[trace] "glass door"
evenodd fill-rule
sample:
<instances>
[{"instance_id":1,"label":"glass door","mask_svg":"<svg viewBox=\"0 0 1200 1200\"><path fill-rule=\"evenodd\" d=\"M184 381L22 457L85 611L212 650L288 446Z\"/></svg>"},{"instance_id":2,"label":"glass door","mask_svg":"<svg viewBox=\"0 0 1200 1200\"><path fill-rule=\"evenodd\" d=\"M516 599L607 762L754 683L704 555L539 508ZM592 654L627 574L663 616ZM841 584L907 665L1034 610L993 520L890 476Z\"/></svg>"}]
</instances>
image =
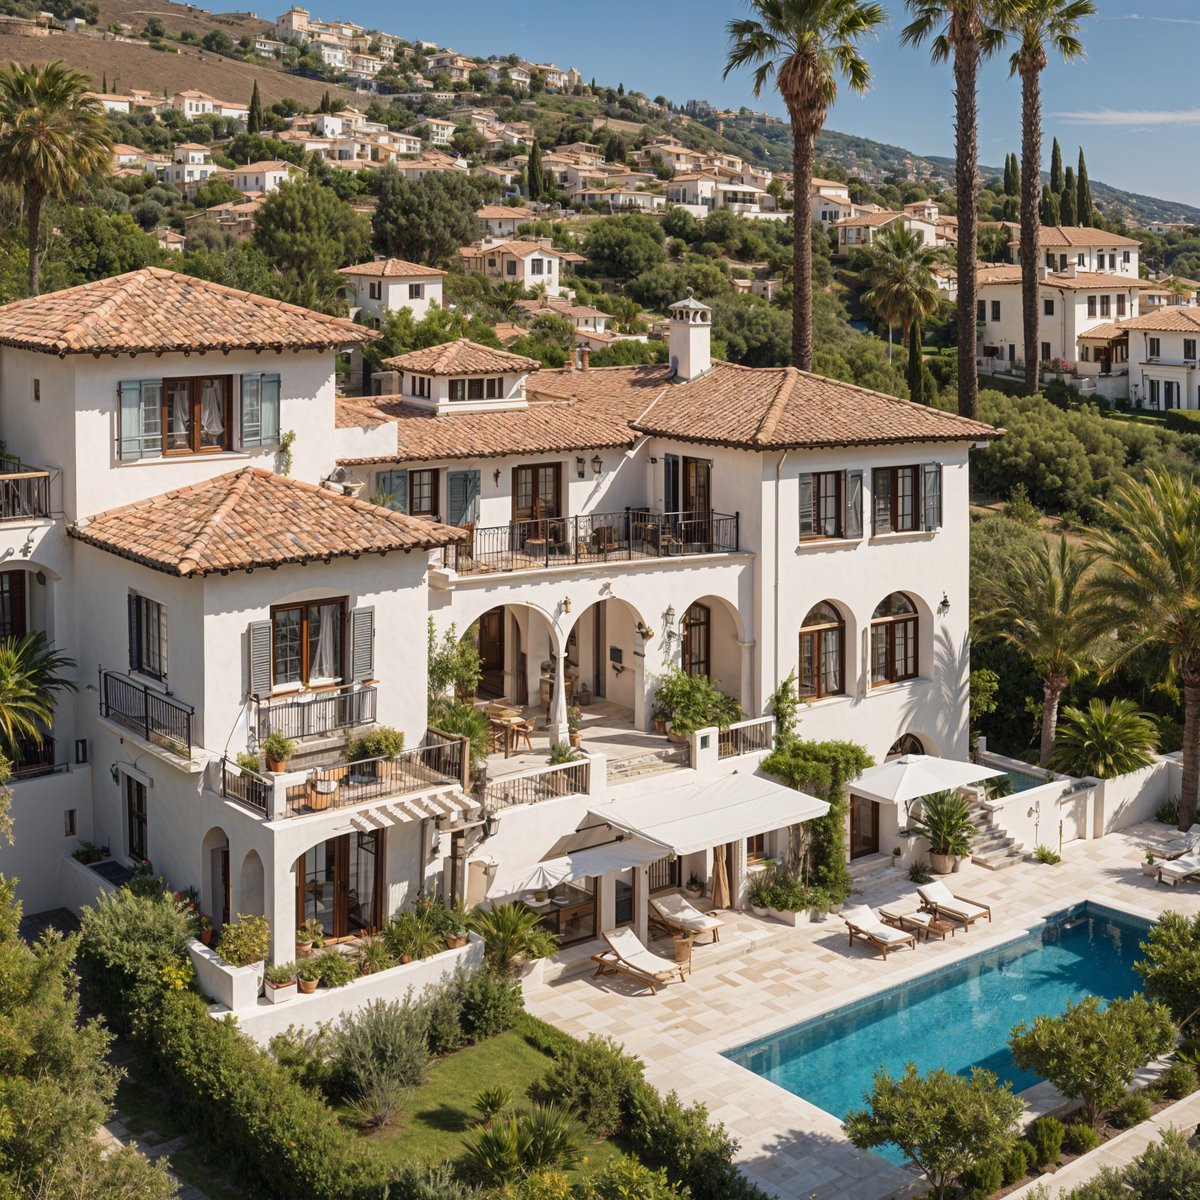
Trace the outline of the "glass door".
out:
<instances>
[{"instance_id":1,"label":"glass door","mask_svg":"<svg viewBox=\"0 0 1200 1200\"><path fill-rule=\"evenodd\" d=\"M852 794L850 802L850 856L852 860L877 853L879 849L879 828L878 805L872 801Z\"/></svg>"},{"instance_id":2,"label":"glass door","mask_svg":"<svg viewBox=\"0 0 1200 1200\"><path fill-rule=\"evenodd\" d=\"M380 928L383 904L385 847L384 831L344 835L324 841L311 848L297 863L297 924L302 924L313 918L319 921L328 939L338 939L364 934Z\"/></svg>"}]
</instances>

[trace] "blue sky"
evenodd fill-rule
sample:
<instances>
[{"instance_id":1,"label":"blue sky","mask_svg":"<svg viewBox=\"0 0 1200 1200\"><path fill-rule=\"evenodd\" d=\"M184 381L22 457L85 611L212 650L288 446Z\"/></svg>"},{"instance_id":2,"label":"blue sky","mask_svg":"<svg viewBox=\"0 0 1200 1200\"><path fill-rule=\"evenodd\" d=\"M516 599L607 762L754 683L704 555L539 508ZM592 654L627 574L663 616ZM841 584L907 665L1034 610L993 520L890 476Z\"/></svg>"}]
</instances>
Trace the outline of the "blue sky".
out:
<instances>
[{"instance_id":1,"label":"blue sky","mask_svg":"<svg viewBox=\"0 0 1200 1200\"><path fill-rule=\"evenodd\" d=\"M584 76L680 101L695 97L734 107L744 104L784 114L775 94L755 101L746 73L722 81L727 20L746 11L741 0L610 0L600 6L569 0L448 0L429 8L374 0L307 0L314 17L345 17L410 38L434 40L468 55L518 53L525 57L579 68ZM1047 166L1050 135L1058 135L1068 162L1083 145L1091 177L1135 191L1200 205L1200 103L1193 88L1200 45L1199 0L1100 0L1085 32L1086 60L1069 65L1053 61L1043 76ZM876 78L866 99L842 98L831 115L828 127L900 145L922 154L949 155L953 152L951 76L948 66L931 67L925 51L900 48L897 36L906 16L901 0L884 0L891 19L877 41L865 44ZM980 88L980 149L984 163L1002 164L1005 153L1019 147L1019 86L1008 78L1007 60L986 66ZM214 7L234 9L245 3L219 1Z\"/></svg>"}]
</instances>

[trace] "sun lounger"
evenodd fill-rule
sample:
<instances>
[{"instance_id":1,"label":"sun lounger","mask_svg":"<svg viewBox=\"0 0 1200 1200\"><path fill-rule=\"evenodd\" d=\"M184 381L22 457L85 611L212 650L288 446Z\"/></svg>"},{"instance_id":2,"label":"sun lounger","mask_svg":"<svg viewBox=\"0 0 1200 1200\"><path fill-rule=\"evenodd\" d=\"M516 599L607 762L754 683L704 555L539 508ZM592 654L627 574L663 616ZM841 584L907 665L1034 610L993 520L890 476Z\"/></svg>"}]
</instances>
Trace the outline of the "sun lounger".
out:
<instances>
[{"instance_id":1,"label":"sun lounger","mask_svg":"<svg viewBox=\"0 0 1200 1200\"><path fill-rule=\"evenodd\" d=\"M612 973L621 973L649 987L652 993L656 994L658 986L670 981L677 975L681 982L685 981L682 964L649 950L631 929L626 928L606 932L602 934L609 947L607 951L592 956L597 963L596 976Z\"/></svg>"},{"instance_id":2,"label":"sun lounger","mask_svg":"<svg viewBox=\"0 0 1200 1200\"><path fill-rule=\"evenodd\" d=\"M1162 841L1155 845L1147 843L1147 848L1153 852L1156 858L1163 860L1173 860L1192 853L1200 848L1200 823L1196 823L1186 832L1175 831L1170 838Z\"/></svg>"},{"instance_id":3,"label":"sun lounger","mask_svg":"<svg viewBox=\"0 0 1200 1200\"><path fill-rule=\"evenodd\" d=\"M654 897L650 901L650 923L670 933L684 932L697 936L706 933L712 933L712 942L717 942L723 922L708 913L703 912L677 892Z\"/></svg>"},{"instance_id":4,"label":"sun lounger","mask_svg":"<svg viewBox=\"0 0 1200 1200\"><path fill-rule=\"evenodd\" d=\"M958 926L950 921L941 921L931 912L920 909L910 912L900 913L880 908L878 915L883 922L899 929L925 935L925 940L929 941L932 936L938 936L944 941L947 934L954 936Z\"/></svg>"},{"instance_id":5,"label":"sun lounger","mask_svg":"<svg viewBox=\"0 0 1200 1200\"><path fill-rule=\"evenodd\" d=\"M864 940L874 948L880 950L885 961L889 951L906 945L915 949L916 936L883 923L868 905L861 905L842 913L842 917L848 927L850 947L856 938Z\"/></svg>"},{"instance_id":6,"label":"sun lounger","mask_svg":"<svg viewBox=\"0 0 1200 1200\"><path fill-rule=\"evenodd\" d=\"M992 915L990 906L951 893L945 885L938 880L928 884L919 886L917 890L921 898L923 907L937 917L959 922L968 930L973 923L985 916L991 923Z\"/></svg>"},{"instance_id":7,"label":"sun lounger","mask_svg":"<svg viewBox=\"0 0 1200 1200\"><path fill-rule=\"evenodd\" d=\"M1195 850L1180 857L1163 862L1160 867L1158 876L1159 882L1166 883L1171 886L1194 878L1200 874L1200 850Z\"/></svg>"}]
</instances>

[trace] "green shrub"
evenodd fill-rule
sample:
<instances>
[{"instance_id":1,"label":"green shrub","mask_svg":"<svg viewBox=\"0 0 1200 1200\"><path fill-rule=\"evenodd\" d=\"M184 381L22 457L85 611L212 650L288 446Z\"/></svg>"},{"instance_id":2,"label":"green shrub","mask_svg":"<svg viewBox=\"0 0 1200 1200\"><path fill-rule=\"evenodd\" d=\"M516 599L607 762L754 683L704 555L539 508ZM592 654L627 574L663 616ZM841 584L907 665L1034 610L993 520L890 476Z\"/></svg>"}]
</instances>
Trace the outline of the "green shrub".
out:
<instances>
[{"instance_id":1,"label":"green shrub","mask_svg":"<svg viewBox=\"0 0 1200 1200\"><path fill-rule=\"evenodd\" d=\"M461 1019L464 1035L471 1041L484 1040L512 1028L524 1009L524 999L519 984L514 980L481 969L459 977L458 989L461 1001Z\"/></svg>"},{"instance_id":2,"label":"green shrub","mask_svg":"<svg viewBox=\"0 0 1200 1200\"><path fill-rule=\"evenodd\" d=\"M1008 1186L1024 1179L1033 1165L1034 1152L1028 1141L1021 1140L1016 1142L1002 1159L1003 1185Z\"/></svg>"},{"instance_id":3,"label":"green shrub","mask_svg":"<svg viewBox=\"0 0 1200 1200\"><path fill-rule=\"evenodd\" d=\"M1181 433L1200 433L1200 412L1182 409L1170 409L1164 413L1164 423L1167 429Z\"/></svg>"},{"instance_id":4,"label":"green shrub","mask_svg":"<svg viewBox=\"0 0 1200 1200\"><path fill-rule=\"evenodd\" d=\"M596 1140L606 1139L622 1131L625 1125L631 1090L643 1081L643 1068L640 1061L624 1052L621 1046L612 1039L592 1035L586 1041L573 1043L570 1049L559 1056L549 1071L529 1088L530 1098L539 1102L560 1101L575 1111Z\"/></svg>"},{"instance_id":5,"label":"green shrub","mask_svg":"<svg viewBox=\"0 0 1200 1200\"><path fill-rule=\"evenodd\" d=\"M311 957L309 961L315 964L320 982L327 987L334 988L347 985L359 976L356 964L348 957L337 950L331 948Z\"/></svg>"},{"instance_id":6,"label":"green shrub","mask_svg":"<svg viewBox=\"0 0 1200 1200\"><path fill-rule=\"evenodd\" d=\"M1160 1081L1166 1096L1173 1100L1179 1100L1195 1091L1198 1085L1197 1073L1195 1067L1180 1060L1171 1064L1163 1074Z\"/></svg>"},{"instance_id":7,"label":"green shrub","mask_svg":"<svg viewBox=\"0 0 1200 1200\"><path fill-rule=\"evenodd\" d=\"M462 1022L463 1007L462 986L462 975L455 978L425 992L420 1002L426 1014L427 1044L431 1056L438 1057L451 1053L465 1045L467 1041Z\"/></svg>"},{"instance_id":8,"label":"green shrub","mask_svg":"<svg viewBox=\"0 0 1200 1200\"><path fill-rule=\"evenodd\" d=\"M502 1187L515 1182L522 1176L555 1168L573 1166L579 1159L582 1146L576 1121L568 1109L554 1104L535 1106L526 1112L494 1121L466 1141L462 1167L467 1176L488 1187Z\"/></svg>"},{"instance_id":9,"label":"green shrub","mask_svg":"<svg viewBox=\"0 0 1200 1200\"><path fill-rule=\"evenodd\" d=\"M479 1123L486 1126L511 1107L513 1100L513 1094L510 1088L502 1086L481 1089L474 1098L472 1106L479 1117Z\"/></svg>"},{"instance_id":10,"label":"green shrub","mask_svg":"<svg viewBox=\"0 0 1200 1200\"><path fill-rule=\"evenodd\" d=\"M1037 1118L1029 1126L1026 1133L1026 1138L1034 1154L1032 1165L1040 1168L1057 1162L1060 1156L1065 1132L1064 1123L1053 1117L1046 1116Z\"/></svg>"},{"instance_id":11,"label":"green shrub","mask_svg":"<svg viewBox=\"0 0 1200 1200\"><path fill-rule=\"evenodd\" d=\"M1176 1129L1163 1129L1160 1143L1150 1145L1123 1173L1125 1182L1138 1200L1190 1200L1200 1194L1200 1151L1190 1145L1187 1135Z\"/></svg>"},{"instance_id":12,"label":"green shrub","mask_svg":"<svg viewBox=\"0 0 1200 1200\"><path fill-rule=\"evenodd\" d=\"M1135 1200L1124 1184L1121 1173L1113 1168L1105 1167L1093 1178L1062 1196L1061 1200ZM1050 1200L1048 1188L1042 1197L1036 1197L1032 1200Z\"/></svg>"},{"instance_id":13,"label":"green shrub","mask_svg":"<svg viewBox=\"0 0 1200 1200\"><path fill-rule=\"evenodd\" d=\"M405 744L404 732L388 726L376 726L363 736L350 742L344 753L344 757L351 762L377 758L394 758L403 752Z\"/></svg>"},{"instance_id":14,"label":"green shrub","mask_svg":"<svg viewBox=\"0 0 1200 1200\"><path fill-rule=\"evenodd\" d=\"M933 878L928 866L924 861L915 861L910 865L907 875L909 881L919 885L930 883Z\"/></svg>"},{"instance_id":15,"label":"green shrub","mask_svg":"<svg viewBox=\"0 0 1200 1200\"><path fill-rule=\"evenodd\" d=\"M142 1016L154 1008L160 992L163 970L184 960L189 928L188 918L173 898L161 893L153 897L135 895L125 888L100 896L96 907L84 907L77 962L82 982L91 999L116 1030L127 1035L138 1028Z\"/></svg>"},{"instance_id":16,"label":"green shrub","mask_svg":"<svg viewBox=\"0 0 1200 1200\"><path fill-rule=\"evenodd\" d=\"M1148 1098L1141 1092L1134 1092L1127 1096L1118 1106L1114 1117L1115 1123L1121 1128L1130 1128L1148 1120L1151 1115L1151 1104Z\"/></svg>"},{"instance_id":17,"label":"green shrub","mask_svg":"<svg viewBox=\"0 0 1200 1200\"><path fill-rule=\"evenodd\" d=\"M477 907L468 916L468 927L485 940L485 962L494 973L514 974L522 964L553 954L558 945L557 937L540 926L538 915L523 905L504 903L488 908Z\"/></svg>"},{"instance_id":18,"label":"green shrub","mask_svg":"<svg viewBox=\"0 0 1200 1200\"><path fill-rule=\"evenodd\" d=\"M423 1082L429 1065L428 1043L428 1016L425 1007L406 998L402 1001L373 1001L357 1012L344 1015L336 1027L331 1048L331 1084L337 1094L350 1099L361 1097L373 1079L381 1077L394 1079L404 1086L415 1087Z\"/></svg>"},{"instance_id":19,"label":"green shrub","mask_svg":"<svg viewBox=\"0 0 1200 1200\"><path fill-rule=\"evenodd\" d=\"M381 1069L375 1069L363 1080L357 1093L349 1103L349 1107L359 1125L366 1129L379 1129L391 1125L402 1109L410 1090L401 1080Z\"/></svg>"},{"instance_id":20,"label":"green shrub","mask_svg":"<svg viewBox=\"0 0 1200 1200\"><path fill-rule=\"evenodd\" d=\"M236 967L247 967L266 959L269 952L269 923L266 916L239 914L236 921L223 927L217 946L217 953L229 964Z\"/></svg>"},{"instance_id":21,"label":"green shrub","mask_svg":"<svg viewBox=\"0 0 1200 1200\"><path fill-rule=\"evenodd\" d=\"M602 1170L591 1177L580 1196L580 1200L680 1200L681 1193L670 1181L665 1170L647 1167L634 1157L626 1154L607 1162Z\"/></svg>"},{"instance_id":22,"label":"green shrub","mask_svg":"<svg viewBox=\"0 0 1200 1200\"><path fill-rule=\"evenodd\" d=\"M1061 856L1056 852L1044 845L1038 845L1033 852L1034 861L1044 865L1056 865L1061 862Z\"/></svg>"},{"instance_id":23,"label":"green shrub","mask_svg":"<svg viewBox=\"0 0 1200 1200\"><path fill-rule=\"evenodd\" d=\"M672 668L657 686L654 699L654 711L657 718L668 720L676 733L687 734L709 726L723 728L743 718L743 713L737 701L722 691L705 675L691 675L679 668Z\"/></svg>"},{"instance_id":24,"label":"green shrub","mask_svg":"<svg viewBox=\"0 0 1200 1200\"><path fill-rule=\"evenodd\" d=\"M557 1057L571 1050L577 1040L570 1035L527 1012L522 1012L513 1026L527 1043L542 1052L553 1057Z\"/></svg>"},{"instance_id":25,"label":"green shrub","mask_svg":"<svg viewBox=\"0 0 1200 1200\"><path fill-rule=\"evenodd\" d=\"M1069 1152L1082 1155L1089 1152L1099 1146L1102 1140L1099 1132L1086 1122L1080 1121L1071 1124L1066 1127L1064 1138L1064 1145Z\"/></svg>"},{"instance_id":26,"label":"green shrub","mask_svg":"<svg viewBox=\"0 0 1200 1200\"><path fill-rule=\"evenodd\" d=\"M268 1049L272 1059L303 1087L324 1094L330 1090L331 1065L329 1051L332 1036L330 1023L326 1022L311 1030L289 1026L287 1031L276 1035L270 1040ZM305 964L301 963L301 973Z\"/></svg>"},{"instance_id":27,"label":"green shrub","mask_svg":"<svg viewBox=\"0 0 1200 1200\"><path fill-rule=\"evenodd\" d=\"M961 1179L963 1190L963 1200L986 1200L1002 1188L1004 1174L1003 1165L999 1159L987 1157L980 1160L963 1172Z\"/></svg>"},{"instance_id":28,"label":"green shrub","mask_svg":"<svg viewBox=\"0 0 1200 1200\"><path fill-rule=\"evenodd\" d=\"M1155 816L1157 821L1174 827L1178 825L1179 815L1179 795L1172 795L1157 810Z\"/></svg>"}]
</instances>

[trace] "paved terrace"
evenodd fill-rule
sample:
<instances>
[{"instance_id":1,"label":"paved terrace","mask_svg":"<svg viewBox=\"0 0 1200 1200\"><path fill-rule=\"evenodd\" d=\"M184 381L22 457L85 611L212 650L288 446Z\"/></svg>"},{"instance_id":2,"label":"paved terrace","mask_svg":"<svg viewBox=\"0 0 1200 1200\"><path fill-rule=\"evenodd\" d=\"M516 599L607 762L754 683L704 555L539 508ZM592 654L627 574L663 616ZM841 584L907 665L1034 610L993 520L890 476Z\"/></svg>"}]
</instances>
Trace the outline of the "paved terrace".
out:
<instances>
[{"instance_id":1,"label":"paved terrace","mask_svg":"<svg viewBox=\"0 0 1200 1200\"><path fill-rule=\"evenodd\" d=\"M731 914L719 944L697 946L688 982L662 987L656 997L619 976L566 975L527 995L530 1010L573 1035L608 1034L645 1061L648 1079L663 1090L675 1088L686 1101L700 1101L741 1141L740 1162L747 1173L778 1196L809 1200L879 1200L924 1190L910 1172L852 1147L840 1132L840 1121L719 1056L721 1052L1011 940L1056 911L1088 899L1152 919L1167 908L1200 913L1200 885L1165 887L1140 874L1144 846L1171 836L1167 827L1150 822L1100 840L1067 844L1063 863L1053 867L1028 863L995 873L967 864L947 881L953 891L991 903L995 919L964 934L890 954L887 961L859 941L850 949L840 917L792 928L746 914ZM917 897L905 874L888 866L861 879L862 902L881 907Z\"/></svg>"}]
</instances>

